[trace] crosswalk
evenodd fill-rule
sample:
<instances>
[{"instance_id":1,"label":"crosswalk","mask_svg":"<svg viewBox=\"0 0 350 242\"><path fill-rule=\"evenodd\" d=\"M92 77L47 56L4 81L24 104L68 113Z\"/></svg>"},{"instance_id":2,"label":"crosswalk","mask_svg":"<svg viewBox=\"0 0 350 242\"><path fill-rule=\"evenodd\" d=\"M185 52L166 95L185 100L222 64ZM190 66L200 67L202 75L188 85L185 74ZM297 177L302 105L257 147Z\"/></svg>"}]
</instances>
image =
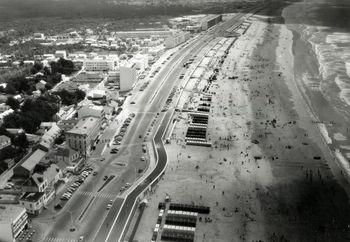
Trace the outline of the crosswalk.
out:
<instances>
[{"instance_id":1,"label":"crosswalk","mask_svg":"<svg viewBox=\"0 0 350 242\"><path fill-rule=\"evenodd\" d=\"M69 238L63 238L51 237L47 237L42 241L47 242L75 242L79 241L77 239Z\"/></svg>"},{"instance_id":2,"label":"crosswalk","mask_svg":"<svg viewBox=\"0 0 350 242\"><path fill-rule=\"evenodd\" d=\"M101 198L106 198L111 199L116 197L116 195L115 194L103 193L97 192L81 191L79 191L75 192L79 195L94 197Z\"/></svg>"}]
</instances>

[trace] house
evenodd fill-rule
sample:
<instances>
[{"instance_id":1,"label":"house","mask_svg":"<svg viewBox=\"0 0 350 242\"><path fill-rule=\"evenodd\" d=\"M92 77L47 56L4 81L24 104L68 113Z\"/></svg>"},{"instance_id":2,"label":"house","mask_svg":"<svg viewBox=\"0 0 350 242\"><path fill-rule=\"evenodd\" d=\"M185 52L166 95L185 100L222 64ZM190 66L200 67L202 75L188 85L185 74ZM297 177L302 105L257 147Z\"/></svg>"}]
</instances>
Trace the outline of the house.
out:
<instances>
[{"instance_id":1,"label":"house","mask_svg":"<svg viewBox=\"0 0 350 242\"><path fill-rule=\"evenodd\" d=\"M0 150L2 150L2 149L11 145L11 139L8 137L4 135L0 135Z\"/></svg>"},{"instance_id":2,"label":"house","mask_svg":"<svg viewBox=\"0 0 350 242\"><path fill-rule=\"evenodd\" d=\"M34 173L22 186L22 188L25 193L20 199L20 204L26 208L27 212L36 215L40 214L43 209L51 200L54 196L55 192L55 188L54 186L58 181L62 175L61 171L56 164L52 163L51 164L45 163L40 163L36 165Z\"/></svg>"},{"instance_id":3,"label":"house","mask_svg":"<svg viewBox=\"0 0 350 242\"><path fill-rule=\"evenodd\" d=\"M62 161L68 163L68 164L71 163L79 158L80 156L79 152L68 147L60 147L55 151L54 156L54 160L57 162Z\"/></svg>"},{"instance_id":4,"label":"house","mask_svg":"<svg viewBox=\"0 0 350 242\"><path fill-rule=\"evenodd\" d=\"M46 196L45 192L27 192L20 198L19 202L21 206L22 205L28 213L35 215L39 215L42 211L45 205L45 201L46 199L45 194Z\"/></svg>"},{"instance_id":5,"label":"house","mask_svg":"<svg viewBox=\"0 0 350 242\"><path fill-rule=\"evenodd\" d=\"M53 154L53 159L55 163L59 166L61 170L66 170L66 171L74 173L78 171L84 160L81 156L79 152L68 147L59 147Z\"/></svg>"},{"instance_id":6,"label":"house","mask_svg":"<svg viewBox=\"0 0 350 242\"><path fill-rule=\"evenodd\" d=\"M51 128L45 132L41 139L40 144L44 146L45 147L50 148L53 144L55 139L59 137L61 133L61 129L55 123L53 124L52 124Z\"/></svg>"},{"instance_id":7,"label":"house","mask_svg":"<svg viewBox=\"0 0 350 242\"><path fill-rule=\"evenodd\" d=\"M39 90L45 90L46 82L47 81L41 80L36 84L36 89Z\"/></svg>"}]
</instances>

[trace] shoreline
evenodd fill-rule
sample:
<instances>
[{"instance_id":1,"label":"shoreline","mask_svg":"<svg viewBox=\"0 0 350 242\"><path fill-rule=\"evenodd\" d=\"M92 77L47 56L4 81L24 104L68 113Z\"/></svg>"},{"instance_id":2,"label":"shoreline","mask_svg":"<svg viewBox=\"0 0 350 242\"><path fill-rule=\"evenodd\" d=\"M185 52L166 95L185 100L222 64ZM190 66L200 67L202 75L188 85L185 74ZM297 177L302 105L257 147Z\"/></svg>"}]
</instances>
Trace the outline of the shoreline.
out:
<instances>
[{"instance_id":1,"label":"shoreline","mask_svg":"<svg viewBox=\"0 0 350 242\"><path fill-rule=\"evenodd\" d=\"M265 224L268 238L282 237L294 241L311 241L315 239L327 242L330 237L337 238L337 241L343 241L348 234L347 232L341 233L336 230L329 228L332 221L332 214L338 214L336 219L339 226L345 228L350 220L346 217L339 214L342 210L347 216L350 212L348 207L349 199L343 188L346 183L341 175L333 156L329 156L329 150L324 145L318 126L313 123L313 119L306 107L303 95L298 87L298 81L294 79L294 64L301 60L293 55L294 36L286 26L269 25L265 35L264 41L254 52L260 61L252 61L252 66L265 66L259 70L253 70L251 76L250 89L253 112L255 117L254 133L251 138L260 141L259 145L263 153L263 160L267 160L271 164L274 183L265 190L260 190L259 197L267 224ZM274 100L262 109L262 105L266 96ZM308 65L316 66L312 61L308 60ZM327 228L327 233L323 233L323 228ZM263 110L263 116L257 115ZM259 91L258 97L254 94ZM269 50L274 50L272 55ZM271 125L274 119L275 124ZM288 227L287 224L294 224ZM315 234L315 230L320 232ZM268 74L260 74L264 72ZM335 208L332 204L336 204Z\"/></svg>"}]
</instances>

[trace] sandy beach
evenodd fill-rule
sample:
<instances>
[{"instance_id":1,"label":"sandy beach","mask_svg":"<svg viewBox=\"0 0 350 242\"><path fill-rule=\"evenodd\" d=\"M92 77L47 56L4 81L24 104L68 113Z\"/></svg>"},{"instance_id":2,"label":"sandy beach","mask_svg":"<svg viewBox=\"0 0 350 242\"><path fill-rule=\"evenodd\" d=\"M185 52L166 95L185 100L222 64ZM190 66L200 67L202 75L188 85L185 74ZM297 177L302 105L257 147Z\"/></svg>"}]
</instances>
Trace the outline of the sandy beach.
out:
<instances>
[{"instance_id":1,"label":"sandy beach","mask_svg":"<svg viewBox=\"0 0 350 242\"><path fill-rule=\"evenodd\" d=\"M190 146L186 146L184 140L189 118L186 113L176 113L178 121L174 129L170 144L166 145L169 161L165 176L159 183L151 196L147 197L148 202L135 236L138 241L150 241L158 212L157 206L159 202L164 200L166 194L170 195L173 202L211 206L211 212L207 217L213 222L198 222L194 241L349 241L350 212L347 191L347 180L332 149L332 145L318 124L319 118L313 104L319 101L303 85L301 68L318 68L317 62L312 58L306 58L306 49L300 48L304 55L295 52L296 45L301 45L298 35L286 25L273 21L262 12L248 21L253 22L245 35L239 37L231 49L219 73L218 79L211 89L214 93L208 127L208 136L213 145L211 148ZM227 77L237 75L238 79L232 80ZM280 10L273 14L278 17ZM324 102L319 102L318 107L322 106ZM345 140L338 135L338 140Z\"/></svg>"}]
</instances>

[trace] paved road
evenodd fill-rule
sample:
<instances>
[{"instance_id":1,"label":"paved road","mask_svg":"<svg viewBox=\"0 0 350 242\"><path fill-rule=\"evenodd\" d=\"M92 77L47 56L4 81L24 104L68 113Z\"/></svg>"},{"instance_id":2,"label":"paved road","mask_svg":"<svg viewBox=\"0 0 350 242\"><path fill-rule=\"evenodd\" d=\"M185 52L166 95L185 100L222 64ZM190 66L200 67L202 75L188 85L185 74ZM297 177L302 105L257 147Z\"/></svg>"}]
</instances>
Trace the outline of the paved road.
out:
<instances>
[{"instance_id":1,"label":"paved road","mask_svg":"<svg viewBox=\"0 0 350 242\"><path fill-rule=\"evenodd\" d=\"M167 161L167 156L165 150L163 146L162 137L164 132L171 117L171 111L168 111L165 116L154 138L155 144L157 150L158 156L158 160L157 164L155 168L150 175L146 178L144 182L137 186L126 198L121 207L115 206L113 205L114 214L116 213L117 217L113 219L113 217L108 216L102 225L94 241L120 241L124 235L125 229L127 225L132 208L138 197L160 174L165 168ZM204 43L216 36L225 34L225 30L235 25L238 26L242 21L237 21L246 15L242 13L237 15L229 21L226 22L216 28L212 29L209 33L203 36L196 44L199 46L203 46ZM170 77L173 75L178 75L176 67L172 73L165 82L166 83L173 79ZM164 84L165 88L172 90L168 86ZM109 225L110 227L111 223L113 228L110 230ZM162 90L159 93L167 92Z\"/></svg>"},{"instance_id":2,"label":"paved road","mask_svg":"<svg viewBox=\"0 0 350 242\"><path fill-rule=\"evenodd\" d=\"M88 197L84 199L82 196L73 196L66 206L65 211L62 215L55 219L55 223L50 232L48 237L58 238L63 237L67 237L68 229L73 226L69 221L73 221L73 224L85 238L89 241L115 241L120 237L136 198L140 193L162 170L166 163L166 156L160 137L165 128L165 124L170 115L167 111L165 119L158 131L155 138L156 146L159 156L159 161L155 170L151 173L146 181L138 186L126 198L118 197L120 187L127 182L133 183L137 178L136 168L142 154L142 139L137 138L140 135L145 136L150 125L156 113L161 111L163 105L182 71L182 64L188 60L192 55L196 55L206 44L206 42L217 36L225 33L225 29L241 23L238 20L246 14L241 13L236 15L232 20L225 22L216 28L214 28L198 38L191 44L182 49L171 59L145 91L137 98L135 107L125 104L137 114L129 127L129 130L124 138L124 146L121 148L118 156L128 155L129 159L128 166L123 174L119 177L112 180L101 192L102 193L113 195L117 197L109 211L106 211L106 206L109 200L96 197ZM98 175L92 178L84 185L83 191L94 192L104 183L102 179L104 174L109 171L110 167L118 158L107 154L105 164L101 169ZM78 220L84 210L89 205L88 213ZM155 90L159 90L151 103L149 104L150 98L154 95ZM161 113L160 117L166 114Z\"/></svg>"}]
</instances>

